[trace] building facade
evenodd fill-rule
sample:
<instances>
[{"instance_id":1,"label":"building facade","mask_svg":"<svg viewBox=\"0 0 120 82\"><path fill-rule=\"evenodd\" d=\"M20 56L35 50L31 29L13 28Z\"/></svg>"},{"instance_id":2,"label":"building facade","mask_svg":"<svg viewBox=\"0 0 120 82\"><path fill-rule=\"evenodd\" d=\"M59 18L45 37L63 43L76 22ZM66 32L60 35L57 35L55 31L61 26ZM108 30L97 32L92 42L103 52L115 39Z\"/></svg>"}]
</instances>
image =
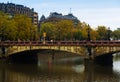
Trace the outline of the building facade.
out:
<instances>
[{"instance_id":1,"label":"building facade","mask_svg":"<svg viewBox=\"0 0 120 82\"><path fill-rule=\"evenodd\" d=\"M13 3L8 3L10 2L6 3L0 3L0 11L5 12L3 13L7 13L13 16L16 14L22 14L27 16L31 18L32 18L32 22L36 27L38 24L38 13L33 11L35 10L33 8L31 9L28 7L22 5L18 5Z\"/></svg>"},{"instance_id":2,"label":"building facade","mask_svg":"<svg viewBox=\"0 0 120 82\"><path fill-rule=\"evenodd\" d=\"M38 26L38 13L37 12L33 12L32 19L32 21L37 28Z\"/></svg>"},{"instance_id":3,"label":"building facade","mask_svg":"<svg viewBox=\"0 0 120 82\"><path fill-rule=\"evenodd\" d=\"M44 15L41 16L40 21L41 22L50 22L55 23L60 21L61 20L72 20L73 21L75 25L79 23L80 21L76 18L78 17L76 17L71 13L70 13L67 15L62 15L61 13L54 12L50 13L50 14L46 19Z\"/></svg>"}]
</instances>

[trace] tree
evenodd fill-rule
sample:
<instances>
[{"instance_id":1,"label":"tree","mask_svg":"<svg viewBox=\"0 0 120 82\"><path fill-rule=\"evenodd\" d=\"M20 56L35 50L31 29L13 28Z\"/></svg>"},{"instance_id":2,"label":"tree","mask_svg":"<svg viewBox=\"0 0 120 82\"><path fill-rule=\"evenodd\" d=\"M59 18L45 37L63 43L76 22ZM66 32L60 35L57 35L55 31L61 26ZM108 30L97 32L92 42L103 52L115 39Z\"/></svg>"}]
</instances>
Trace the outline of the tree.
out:
<instances>
[{"instance_id":1,"label":"tree","mask_svg":"<svg viewBox=\"0 0 120 82\"><path fill-rule=\"evenodd\" d=\"M116 30L112 32L112 38L115 40L120 40L120 30Z\"/></svg>"},{"instance_id":2,"label":"tree","mask_svg":"<svg viewBox=\"0 0 120 82\"><path fill-rule=\"evenodd\" d=\"M54 24L53 24L49 22L45 23L44 22L41 26L40 33L41 40L43 37L43 33L46 33L46 39L49 40L57 38L56 37L55 32L55 28Z\"/></svg>"},{"instance_id":3,"label":"tree","mask_svg":"<svg viewBox=\"0 0 120 82\"><path fill-rule=\"evenodd\" d=\"M73 33L74 40L82 40L82 33L79 29L75 29L74 34Z\"/></svg>"},{"instance_id":4,"label":"tree","mask_svg":"<svg viewBox=\"0 0 120 82\"><path fill-rule=\"evenodd\" d=\"M57 39L64 40L70 40L71 39L72 41L73 35L73 31L74 25L72 20L62 20L56 24L56 35L58 36Z\"/></svg>"},{"instance_id":5,"label":"tree","mask_svg":"<svg viewBox=\"0 0 120 82\"><path fill-rule=\"evenodd\" d=\"M17 35L17 39L25 40L29 40L33 38L35 28L34 27L32 24L31 18L28 17L24 15L15 15L13 19L14 19L15 23L16 28L17 26L16 32L17 30L17 34L15 35Z\"/></svg>"},{"instance_id":6,"label":"tree","mask_svg":"<svg viewBox=\"0 0 120 82\"><path fill-rule=\"evenodd\" d=\"M10 21L3 22L6 24L4 26L5 30L4 28L4 34L5 40L16 40L17 37L16 34L17 33L16 30L15 22L12 20L8 20Z\"/></svg>"},{"instance_id":7,"label":"tree","mask_svg":"<svg viewBox=\"0 0 120 82\"><path fill-rule=\"evenodd\" d=\"M44 32L46 32L46 39L48 40L52 39L57 40L71 40L73 37L74 29L73 31L74 26L72 21L70 20L62 20L56 23L52 23L48 22L46 23L42 23L40 30L40 36L42 37Z\"/></svg>"},{"instance_id":8,"label":"tree","mask_svg":"<svg viewBox=\"0 0 120 82\"><path fill-rule=\"evenodd\" d=\"M98 36L99 36L97 31L93 29L91 29L91 40L97 40Z\"/></svg>"},{"instance_id":9,"label":"tree","mask_svg":"<svg viewBox=\"0 0 120 82\"><path fill-rule=\"evenodd\" d=\"M81 40L88 40L88 39L92 40L96 40L98 36L98 32L90 27L90 25L86 25L88 24L84 22L81 24L82 28L80 29L81 35ZM89 33L89 34L88 35L88 33Z\"/></svg>"},{"instance_id":10,"label":"tree","mask_svg":"<svg viewBox=\"0 0 120 82\"><path fill-rule=\"evenodd\" d=\"M15 32L16 27L15 26L15 22L11 19L9 14L6 14L2 12L0 12L0 32L1 40L15 40L16 38L15 34L16 36L16 30ZM14 36L14 37L13 38L13 36Z\"/></svg>"},{"instance_id":11,"label":"tree","mask_svg":"<svg viewBox=\"0 0 120 82\"><path fill-rule=\"evenodd\" d=\"M6 14L2 12L0 12L0 36L1 40L19 40L17 39L26 40L30 40L31 38L31 36L32 38L36 29L35 28L32 24L31 18L28 17L24 15L18 15L12 16L8 14Z\"/></svg>"},{"instance_id":12,"label":"tree","mask_svg":"<svg viewBox=\"0 0 120 82\"><path fill-rule=\"evenodd\" d=\"M98 26L97 30L98 34L99 35L97 39L100 40L107 40L108 38L108 29L104 26Z\"/></svg>"},{"instance_id":13,"label":"tree","mask_svg":"<svg viewBox=\"0 0 120 82\"><path fill-rule=\"evenodd\" d=\"M86 25L85 24L81 30L82 34L82 40L87 40L88 38L88 26Z\"/></svg>"}]
</instances>

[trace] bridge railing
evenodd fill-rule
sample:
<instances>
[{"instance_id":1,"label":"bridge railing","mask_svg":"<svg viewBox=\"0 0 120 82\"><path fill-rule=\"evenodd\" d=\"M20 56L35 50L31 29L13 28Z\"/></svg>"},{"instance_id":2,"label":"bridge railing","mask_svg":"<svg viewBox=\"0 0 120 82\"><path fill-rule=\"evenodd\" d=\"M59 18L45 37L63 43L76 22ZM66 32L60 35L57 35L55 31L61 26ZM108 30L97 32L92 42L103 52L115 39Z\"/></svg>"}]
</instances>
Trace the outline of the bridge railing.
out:
<instances>
[{"instance_id":1,"label":"bridge railing","mask_svg":"<svg viewBox=\"0 0 120 82\"><path fill-rule=\"evenodd\" d=\"M49 47L49 45L53 46L51 45L61 45L62 47L62 45L66 46L73 45L81 45L85 46L87 43L87 41L51 41L53 42L49 41L44 42L42 41L2 41L1 43L0 41L0 46L3 46L1 45L6 46L12 46L16 45L20 46L29 45L27 46L32 45L37 45L35 46L39 45L37 46L48 45Z\"/></svg>"},{"instance_id":2,"label":"bridge railing","mask_svg":"<svg viewBox=\"0 0 120 82\"><path fill-rule=\"evenodd\" d=\"M13 45L18 46L44 46L42 45L46 46L44 45L49 46L120 46L120 41L45 41L47 42L39 41L1 41L0 44L0 46L15 46Z\"/></svg>"},{"instance_id":3,"label":"bridge railing","mask_svg":"<svg viewBox=\"0 0 120 82\"><path fill-rule=\"evenodd\" d=\"M90 44L94 46L120 46L120 41L91 41Z\"/></svg>"}]
</instances>

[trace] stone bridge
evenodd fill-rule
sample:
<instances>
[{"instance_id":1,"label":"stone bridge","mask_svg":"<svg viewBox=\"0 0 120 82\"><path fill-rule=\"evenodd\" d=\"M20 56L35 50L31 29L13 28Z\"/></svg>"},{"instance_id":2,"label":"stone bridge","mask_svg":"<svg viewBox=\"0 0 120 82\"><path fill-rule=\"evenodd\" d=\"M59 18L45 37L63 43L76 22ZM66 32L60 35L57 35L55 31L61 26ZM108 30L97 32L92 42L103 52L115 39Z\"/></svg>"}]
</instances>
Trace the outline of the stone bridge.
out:
<instances>
[{"instance_id":1,"label":"stone bridge","mask_svg":"<svg viewBox=\"0 0 120 82\"><path fill-rule=\"evenodd\" d=\"M1 51L0 51L2 55L5 55L3 56L7 57L15 53L22 52L28 50L34 50L45 49L56 50L69 52L77 54L86 58L92 58L94 59L95 57L107 54L111 54L115 53L120 52L120 41L48 41L44 42L40 41L1 41L0 44Z\"/></svg>"}]
</instances>

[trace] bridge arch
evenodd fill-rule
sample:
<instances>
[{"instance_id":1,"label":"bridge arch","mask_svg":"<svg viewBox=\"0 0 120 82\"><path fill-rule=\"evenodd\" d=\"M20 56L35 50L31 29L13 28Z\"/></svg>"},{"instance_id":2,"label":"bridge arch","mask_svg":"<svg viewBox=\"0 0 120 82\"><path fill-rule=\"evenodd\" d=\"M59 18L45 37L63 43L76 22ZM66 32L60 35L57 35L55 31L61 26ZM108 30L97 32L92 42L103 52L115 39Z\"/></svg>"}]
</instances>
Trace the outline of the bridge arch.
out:
<instances>
[{"instance_id":1,"label":"bridge arch","mask_svg":"<svg viewBox=\"0 0 120 82\"><path fill-rule=\"evenodd\" d=\"M45 50L58 51L72 53L77 54L81 56L85 56L83 57L87 56L85 55L87 52L86 48L85 47L75 46L11 46L7 48L6 53L7 51L6 57L13 54L21 52L28 51L41 50ZM86 51L86 52L85 53L85 51Z\"/></svg>"},{"instance_id":2,"label":"bridge arch","mask_svg":"<svg viewBox=\"0 0 120 82\"><path fill-rule=\"evenodd\" d=\"M95 46L97 47L92 47L92 56L96 57L99 56L97 57L108 54L112 54L120 52L120 47L119 46L115 47L117 46Z\"/></svg>"},{"instance_id":3,"label":"bridge arch","mask_svg":"<svg viewBox=\"0 0 120 82\"><path fill-rule=\"evenodd\" d=\"M36 63L41 59L38 59L43 57L44 58L45 56L45 60L48 61L47 59L49 56L49 60L59 61L64 59L67 58L67 59L72 58L76 58L76 56L78 60L78 58L82 59L85 57L82 57L78 54L73 53L65 51L54 50L48 49L36 49L32 50L28 50L16 53L12 54L7 57L7 62L9 62L13 63L11 62L15 63L13 62L18 63L32 63L30 62L34 63L32 62Z\"/></svg>"},{"instance_id":4,"label":"bridge arch","mask_svg":"<svg viewBox=\"0 0 120 82\"><path fill-rule=\"evenodd\" d=\"M106 65L109 66L107 65L112 66L113 64L113 56L115 53L119 53L120 51L120 50L116 51L115 51L103 54L95 57L94 59L95 63L106 66Z\"/></svg>"}]
</instances>

